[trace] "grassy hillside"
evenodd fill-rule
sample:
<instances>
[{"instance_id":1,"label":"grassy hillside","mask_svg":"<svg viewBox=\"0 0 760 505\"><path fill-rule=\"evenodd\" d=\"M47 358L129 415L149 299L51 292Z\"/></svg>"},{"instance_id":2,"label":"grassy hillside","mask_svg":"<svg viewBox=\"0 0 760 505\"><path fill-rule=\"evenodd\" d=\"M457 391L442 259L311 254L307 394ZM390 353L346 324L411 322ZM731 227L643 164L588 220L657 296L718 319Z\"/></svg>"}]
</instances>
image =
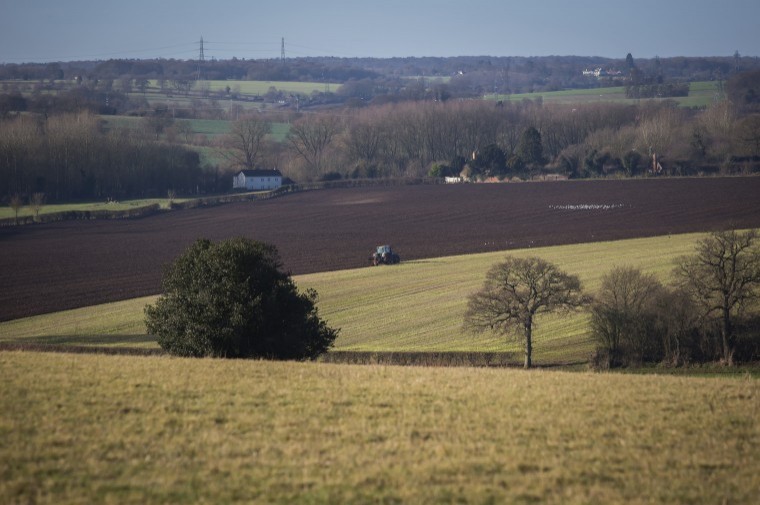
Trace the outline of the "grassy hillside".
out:
<instances>
[{"instance_id":1,"label":"grassy hillside","mask_svg":"<svg viewBox=\"0 0 760 505\"><path fill-rule=\"evenodd\" d=\"M314 288L318 291L320 314L330 325L342 329L335 345L335 350L378 351L519 351L519 346L501 337L463 333L461 326L467 295L481 287L487 269L508 253L492 253L404 262L394 267L376 267L299 276L295 278L300 289ZM144 298L0 323L0 342L66 343L81 345L101 345L156 346L155 342L145 335L142 308L154 298ZM598 288L602 275L617 265L633 265L667 280L676 257L691 253L698 233L651 238L512 251L515 255L538 255L581 277L585 288L592 293ZM593 348L587 332L587 315L540 318L535 334L534 363L585 361Z\"/></svg>"},{"instance_id":2,"label":"grassy hillside","mask_svg":"<svg viewBox=\"0 0 760 505\"><path fill-rule=\"evenodd\" d=\"M760 479L759 381L749 379L710 379L482 369L413 368L88 355L0 352L0 503L565 503L756 503Z\"/></svg>"},{"instance_id":3,"label":"grassy hillside","mask_svg":"<svg viewBox=\"0 0 760 505\"><path fill-rule=\"evenodd\" d=\"M519 101L526 99L535 99L539 97L546 103L557 103L576 104L596 102L626 102L635 103L640 100L626 98L624 86L616 87L568 90L549 92L526 93L507 95L486 95L487 99ZM710 105L723 96L719 88L719 82L694 82L690 84L689 97L677 97L671 98L684 107L702 107Z\"/></svg>"}]
</instances>

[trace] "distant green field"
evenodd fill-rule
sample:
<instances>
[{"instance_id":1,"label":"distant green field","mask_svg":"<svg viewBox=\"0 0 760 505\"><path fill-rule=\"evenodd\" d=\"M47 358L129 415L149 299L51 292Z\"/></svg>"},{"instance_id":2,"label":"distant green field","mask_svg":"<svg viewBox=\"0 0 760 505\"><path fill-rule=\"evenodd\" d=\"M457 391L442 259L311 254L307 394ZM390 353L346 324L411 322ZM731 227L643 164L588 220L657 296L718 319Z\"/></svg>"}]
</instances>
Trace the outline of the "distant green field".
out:
<instances>
[{"instance_id":1,"label":"distant green field","mask_svg":"<svg viewBox=\"0 0 760 505\"><path fill-rule=\"evenodd\" d=\"M232 121L226 120L202 119L177 119L175 123L186 121L190 124L193 134L200 134L212 138L229 133ZM142 128L142 118L131 116L101 116L108 127L117 127L138 130ZM289 123L282 123L276 122L272 124L272 130L270 137L274 140L279 142L283 141L290 128ZM180 137L180 141L184 140Z\"/></svg>"},{"instance_id":2,"label":"distant green field","mask_svg":"<svg viewBox=\"0 0 760 505\"><path fill-rule=\"evenodd\" d=\"M221 80L213 80L211 81L202 81L208 83L211 91L225 90L229 86L232 91L241 93L247 95L263 95L270 91L270 88L274 88L278 91L289 93L295 93L309 95L315 92L326 92L328 87L331 92L337 91L341 85L334 83L302 82L272 81ZM196 85L196 90L199 86L200 85Z\"/></svg>"},{"instance_id":3,"label":"distant green field","mask_svg":"<svg viewBox=\"0 0 760 505\"><path fill-rule=\"evenodd\" d=\"M525 99L533 100L539 97L546 103L557 103L576 104L599 102L612 102L635 103L644 99L639 100L625 98L625 87L610 87L606 88L600 88L556 91L552 92L541 92L506 95L494 94L485 96L485 99L498 100L521 101ZM695 82L690 84L690 93L688 97L677 97L671 98L684 107L702 107L707 106L722 98L720 90L720 83L710 81L708 82Z\"/></svg>"},{"instance_id":4,"label":"distant green field","mask_svg":"<svg viewBox=\"0 0 760 505\"><path fill-rule=\"evenodd\" d=\"M337 91L341 85L334 83L271 81L215 80L194 82L189 95L172 88L169 82L165 83L164 90L160 89L157 80L150 80L149 85L144 93L134 89L130 95L137 99L144 99L152 106L156 104L165 104L176 110L185 112L200 108L215 108L229 111L233 106L242 107L245 111L256 110L266 110L278 107L276 103L265 103L257 98L267 94L273 87L278 92L287 94L310 95L315 92ZM225 93L228 86L230 90L230 94Z\"/></svg>"},{"instance_id":5,"label":"distant green field","mask_svg":"<svg viewBox=\"0 0 760 505\"><path fill-rule=\"evenodd\" d=\"M121 211L144 207L158 203L163 208L167 208L169 204L168 198L154 198L150 199L131 200L115 202L84 202L63 204L45 205L39 211L39 215L70 211ZM16 215L10 207L2 206L0 209L0 219L8 218L12 218ZM18 217L30 216L34 215L33 209L28 205L26 205L19 210ZM188 199L176 198L174 202L182 202Z\"/></svg>"},{"instance_id":6,"label":"distant green field","mask_svg":"<svg viewBox=\"0 0 760 505\"><path fill-rule=\"evenodd\" d=\"M169 207L170 200L167 198L148 198L141 199L118 201L101 201L79 202L62 204L46 205L41 208L39 214L42 215L60 212L79 211L118 211L131 210L155 204L159 204L161 208L165 209ZM15 214L11 208L4 206L0 208L0 219L13 218ZM33 209L28 205L26 205L19 210L18 217L33 216ZM193 148L201 151L201 156L219 156L214 153L213 148L206 148L193 146ZM187 196L187 198L174 198L172 201L176 203L181 203L194 199Z\"/></svg>"},{"instance_id":7,"label":"distant green field","mask_svg":"<svg viewBox=\"0 0 760 505\"><path fill-rule=\"evenodd\" d=\"M403 262L399 266L366 268L297 276L295 280L301 289L314 288L318 291L320 315L332 326L342 329L334 347L338 350L371 351L495 351L519 352L519 345L498 336L467 334L461 328L467 296L481 286L487 269L507 254L540 256L581 277L585 288L592 293L598 288L602 276L616 265L633 265L667 280L676 257L692 252L699 233L652 238L460 256ZM144 336L143 307L154 299L150 297L0 323L0 342L66 343L80 345L135 345L155 347L156 342ZM535 335L534 360L536 364L584 362L594 348L587 329L587 315L577 314L569 316L549 316L539 320Z\"/></svg>"},{"instance_id":8,"label":"distant green field","mask_svg":"<svg viewBox=\"0 0 760 505\"><path fill-rule=\"evenodd\" d=\"M192 92L198 92L204 85L208 84L209 90L213 92L223 90L229 87L231 93L239 93L245 95L263 95L269 92L271 88L275 88L277 91L309 95L315 92L322 92L327 91L328 87L331 92L335 92L340 88L341 84L331 83L284 81L260 81L238 80L207 80L197 82L193 85ZM151 80L149 86L149 90L154 91L159 89L158 80Z\"/></svg>"}]
</instances>

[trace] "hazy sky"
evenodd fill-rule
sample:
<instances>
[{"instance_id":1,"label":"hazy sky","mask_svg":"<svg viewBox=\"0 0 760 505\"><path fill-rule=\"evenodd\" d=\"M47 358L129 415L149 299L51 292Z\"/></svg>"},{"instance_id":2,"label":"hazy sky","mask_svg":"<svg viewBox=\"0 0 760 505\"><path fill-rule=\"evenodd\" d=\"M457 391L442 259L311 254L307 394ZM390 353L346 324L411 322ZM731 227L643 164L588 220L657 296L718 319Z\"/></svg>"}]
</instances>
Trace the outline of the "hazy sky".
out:
<instances>
[{"instance_id":1,"label":"hazy sky","mask_svg":"<svg viewBox=\"0 0 760 505\"><path fill-rule=\"evenodd\" d=\"M622 58L629 52L638 58L680 56L732 56L737 49L743 56L760 56L760 0L375 0L215 0L0 0L0 62L55 61L119 58L161 58L197 59L202 36L205 58L279 58L283 36L287 56L319 56L362 57L487 55L510 56L577 55Z\"/></svg>"}]
</instances>

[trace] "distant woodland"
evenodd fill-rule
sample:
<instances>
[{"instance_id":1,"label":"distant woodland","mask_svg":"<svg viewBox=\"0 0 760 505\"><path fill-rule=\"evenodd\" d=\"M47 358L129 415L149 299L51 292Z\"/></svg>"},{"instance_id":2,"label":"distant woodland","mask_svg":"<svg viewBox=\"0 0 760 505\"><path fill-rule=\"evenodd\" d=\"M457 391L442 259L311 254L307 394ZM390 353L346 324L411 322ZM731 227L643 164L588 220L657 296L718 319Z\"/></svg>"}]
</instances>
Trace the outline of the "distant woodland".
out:
<instances>
[{"instance_id":1,"label":"distant woodland","mask_svg":"<svg viewBox=\"0 0 760 505\"><path fill-rule=\"evenodd\" d=\"M78 79L118 81L123 78L186 81L200 78L210 80L301 81L349 84L354 93L366 99L389 94L407 86L408 78L445 79L451 97L470 97L490 93L507 94L609 86L637 74L636 80L646 76L658 82L683 82L726 80L734 73L760 68L760 58L743 57L738 54L724 57L690 57L634 59L632 55L618 59L570 56L526 57L497 57L479 56L410 58L346 58L324 57L254 60L238 59L205 61L201 64L192 60L120 60L67 62L40 64L8 64L0 66L0 81L19 80L73 80ZM582 70L596 68L621 71L621 76L591 77L582 75Z\"/></svg>"},{"instance_id":2,"label":"distant woodland","mask_svg":"<svg viewBox=\"0 0 760 505\"><path fill-rule=\"evenodd\" d=\"M571 178L750 173L760 172L760 61L737 55L721 58L611 59L575 57L514 58L477 57L370 59L316 58L269 60L184 61L178 60L123 60L1 65L0 77L0 199L44 193L49 201L75 200L210 193L230 190L232 173L243 168L277 168L294 181L461 176L470 180L525 180L551 175ZM227 80L321 82L337 84L302 96L272 89L263 96L240 98L230 86L213 91L204 83ZM601 88L617 85L624 94L623 100L570 103L545 103L540 99L508 100L511 93ZM678 106L677 97L688 95L692 81L713 81L718 91L710 105L697 108ZM196 133L197 120L215 120L223 132L212 137ZM136 129L105 120L110 117L130 117L140 121ZM184 108L176 109L163 100L184 100ZM277 138L272 133L277 128L285 132ZM604 69L596 75L583 70Z\"/></svg>"}]
</instances>

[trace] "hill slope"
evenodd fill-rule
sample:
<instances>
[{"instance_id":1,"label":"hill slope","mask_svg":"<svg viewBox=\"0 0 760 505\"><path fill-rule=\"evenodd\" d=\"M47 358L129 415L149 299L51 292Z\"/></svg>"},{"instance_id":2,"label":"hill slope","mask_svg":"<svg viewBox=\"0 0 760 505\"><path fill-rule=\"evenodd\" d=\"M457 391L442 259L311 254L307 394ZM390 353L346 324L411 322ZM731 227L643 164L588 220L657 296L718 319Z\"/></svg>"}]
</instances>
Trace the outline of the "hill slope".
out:
<instances>
[{"instance_id":1,"label":"hill slope","mask_svg":"<svg viewBox=\"0 0 760 505\"><path fill-rule=\"evenodd\" d=\"M489 266L503 259L507 251L408 261L397 266L366 268L301 275L294 277L300 289L314 288L318 291L320 315L332 326L342 329L335 343L335 350L400 352L405 351L486 351L519 352L519 346L502 337L467 334L461 328L467 295L480 288ZM156 341L145 334L143 307L154 300L149 297L0 323L0 342L156 347ZM537 255L580 277L587 291L594 294L602 276L615 265L630 265L654 274L666 282L678 256L691 253L699 234L687 234L651 238L518 250L509 253L523 256ZM579 314L562 317L545 317L538 320L534 338L534 359L537 365L585 362L594 348L588 334L586 315Z\"/></svg>"}]
</instances>

